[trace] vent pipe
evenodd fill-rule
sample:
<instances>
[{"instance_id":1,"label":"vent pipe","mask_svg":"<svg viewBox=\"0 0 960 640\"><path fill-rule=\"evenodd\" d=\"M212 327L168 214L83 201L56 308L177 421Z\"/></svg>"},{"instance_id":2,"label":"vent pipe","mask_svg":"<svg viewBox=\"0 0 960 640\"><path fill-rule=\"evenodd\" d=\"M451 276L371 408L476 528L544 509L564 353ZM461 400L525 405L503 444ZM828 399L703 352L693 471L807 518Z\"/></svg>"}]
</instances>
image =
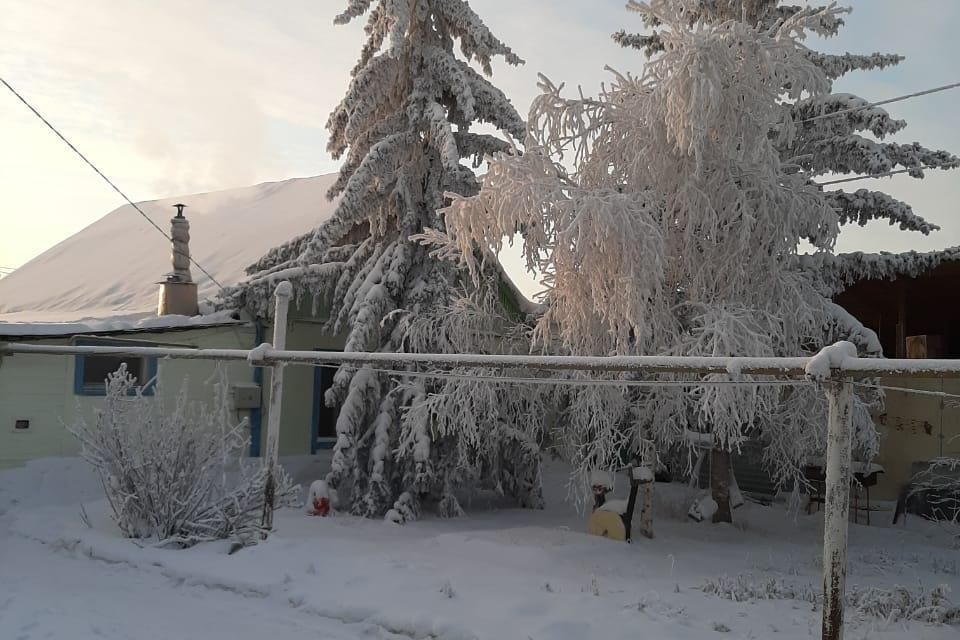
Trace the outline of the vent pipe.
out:
<instances>
[{"instance_id":1,"label":"vent pipe","mask_svg":"<svg viewBox=\"0 0 960 640\"><path fill-rule=\"evenodd\" d=\"M186 205L179 203L174 206L178 212L171 220L171 236L172 248L171 257L173 270L160 285L158 316L171 315L194 316L198 314L198 301L197 286L192 280L190 268L189 231L189 222L183 214Z\"/></svg>"}]
</instances>

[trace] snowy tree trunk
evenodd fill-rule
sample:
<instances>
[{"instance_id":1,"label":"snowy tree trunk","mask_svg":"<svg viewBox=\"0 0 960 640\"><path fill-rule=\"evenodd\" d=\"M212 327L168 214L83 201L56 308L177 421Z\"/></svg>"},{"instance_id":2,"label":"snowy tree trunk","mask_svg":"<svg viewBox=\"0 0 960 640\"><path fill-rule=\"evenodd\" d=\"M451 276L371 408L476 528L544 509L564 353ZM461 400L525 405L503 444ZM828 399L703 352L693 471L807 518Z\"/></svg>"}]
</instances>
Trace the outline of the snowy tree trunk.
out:
<instances>
[{"instance_id":1,"label":"snowy tree trunk","mask_svg":"<svg viewBox=\"0 0 960 640\"><path fill-rule=\"evenodd\" d=\"M824 601L822 625L822 640L843 640L843 610L847 564L846 560L848 529L851 453L852 387L847 380L834 380L827 386L828 414L829 418L827 444L823 566L824 570Z\"/></svg>"},{"instance_id":2,"label":"snowy tree trunk","mask_svg":"<svg viewBox=\"0 0 960 640\"><path fill-rule=\"evenodd\" d=\"M711 455L711 484L712 496L717 505L717 511L713 514L713 523L723 522L732 523L732 515L730 496L731 456L728 450L716 445L713 449Z\"/></svg>"}]
</instances>

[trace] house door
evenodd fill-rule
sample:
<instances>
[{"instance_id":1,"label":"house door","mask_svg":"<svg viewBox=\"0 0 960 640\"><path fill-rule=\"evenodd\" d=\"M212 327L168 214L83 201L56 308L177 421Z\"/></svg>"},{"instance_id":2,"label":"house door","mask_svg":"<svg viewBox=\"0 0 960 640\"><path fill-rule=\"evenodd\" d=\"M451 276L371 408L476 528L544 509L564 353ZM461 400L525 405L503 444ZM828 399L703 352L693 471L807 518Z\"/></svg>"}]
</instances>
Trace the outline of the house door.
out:
<instances>
[{"instance_id":1,"label":"house door","mask_svg":"<svg viewBox=\"0 0 960 640\"><path fill-rule=\"evenodd\" d=\"M311 454L319 450L332 448L336 439L336 422L339 412L339 408L326 406L324 398L326 392L333 384L334 376L337 370L336 365L316 367L314 373L313 441L311 447Z\"/></svg>"}]
</instances>

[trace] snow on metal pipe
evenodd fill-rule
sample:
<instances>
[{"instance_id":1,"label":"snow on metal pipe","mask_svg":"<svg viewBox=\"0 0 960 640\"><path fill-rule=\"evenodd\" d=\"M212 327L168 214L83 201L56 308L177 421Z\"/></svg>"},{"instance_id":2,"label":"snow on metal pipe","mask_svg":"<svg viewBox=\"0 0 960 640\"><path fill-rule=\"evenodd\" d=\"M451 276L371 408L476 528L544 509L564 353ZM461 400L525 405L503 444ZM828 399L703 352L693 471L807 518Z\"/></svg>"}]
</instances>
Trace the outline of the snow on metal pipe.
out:
<instances>
[{"instance_id":1,"label":"snow on metal pipe","mask_svg":"<svg viewBox=\"0 0 960 640\"><path fill-rule=\"evenodd\" d=\"M619 372L805 376L809 365L815 358L799 357L709 357L687 356L554 356L479 354L444 354L290 351L263 345L252 350L234 349L197 349L154 347L54 345L14 343L0 343L0 356L22 354L67 355L110 355L141 356L176 359L247 361L256 366L270 366L279 362L301 365L344 364L367 365L429 365L441 368L466 367L504 368L538 370L575 370L591 372ZM830 370L845 372L856 378L887 377L960 377L960 360L919 360L845 357L830 364Z\"/></svg>"},{"instance_id":2,"label":"snow on metal pipe","mask_svg":"<svg viewBox=\"0 0 960 640\"><path fill-rule=\"evenodd\" d=\"M266 449L266 463L268 467L264 491L264 504L262 518L262 524L265 531L271 530L275 505L276 471L278 463L280 427L284 370L286 363L282 361L272 363L270 391L268 409L268 423ZM293 293L292 285L287 281L282 281L275 290L275 309L273 333L273 341L276 348L282 351L286 345L287 320L289 304Z\"/></svg>"}]
</instances>

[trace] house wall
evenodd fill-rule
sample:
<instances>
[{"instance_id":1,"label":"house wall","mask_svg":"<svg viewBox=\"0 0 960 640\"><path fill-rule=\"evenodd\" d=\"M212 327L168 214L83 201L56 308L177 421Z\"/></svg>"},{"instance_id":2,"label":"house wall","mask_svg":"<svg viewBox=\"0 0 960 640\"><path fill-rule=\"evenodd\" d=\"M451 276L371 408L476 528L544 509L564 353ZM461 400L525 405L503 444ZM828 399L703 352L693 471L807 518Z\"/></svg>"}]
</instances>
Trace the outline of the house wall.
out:
<instances>
[{"instance_id":1,"label":"house wall","mask_svg":"<svg viewBox=\"0 0 960 640\"><path fill-rule=\"evenodd\" d=\"M94 410L102 404L102 397L77 395L74 390L75 356L17 355L0 359L0 468L12 466L37 457L76 455L78 451L77 443L63 426L82 420L92 422L95 418ZM256 340L253 326L234 325L185 331L127 334L118 338L156 345L208 348L251 348ZM211 389L206 383L216 371L216 363L207 361L159 359L158 364L158 397L171 403L185 383L189 400L211 402ZM253 369L243 362L224 364L229 382L253 382ZM33 343L68 345L71 338L29 339ZM30 419L30 430L18 431L13 427L17 419ZM238 412L238 418L249 412Z\"/></svg>"},{"instance_id":2,"label":"house wall","mask_svg":"<svg viewBox=\"0 0 960 640\"><path fill-rule=\"evenodd\" d=\"M95 420L95 409L102 405L102 397L77 395L74 390L76 356L18 355L0 360L0 468L15 466L33 458L77 455L79 446L63 425ZM314 429L314 367L288 365L285 371L280 433L280 455L309 455ZM102 337L150 345L201 348L253 348L260 341L272 341L272 326L266 325L259 336L253 324L187 330L133 333ZM214 361L158 359L158 397L171 403L186 382L189 400L212 403L212 388L205 383L215 374L217 365ZM286 347L293 350L342 350L346 337L326 335L322 329L323 310L317 318L308 305L291 308ZM270 366L262 370L263 389L259 421L255 420L256 411L236 411L236 418L250 417L253 430L260 424L260 452L264 451L268 418ZM256 379L255 369L244 362L224 363L229 384L251 383ZM41 344L71 345L72 337L18 340ZM15 421L29 419L31 429L24 431L14 430Z\"/></svg>"},{"instance_id":3,"label":"house wall","mask_svg":"<svg viewBox=\"0 0 960 640\"><path fill-rule=\"evenodd\" d=\"M280 455L300 455L311 452L311 442L314 426L314 366L287 366L284 371L280 442ZM324 333L321 321L309 315L308 310L292 308L287 337L287 350L309 351L320 350L343 351L345 336L335 336ZM268 407L270 383L270 367L264 370L264 407ZM265 408L261 436L261 451L265 451L267 413ZM273 327L268 327L265 340L270 341Z\"/></svg>"},{"instance_id":4,"label":"house wall","mask_svg":"<svg viewBox=\"0 0 960 640\"><path fill-rule=\"evenodd\" d=\"M876 422L881 435L880 453L876 462L884 467L884 472L879 478L877 487L871 490L871 497L890 500L896 499L901 486L911 478L913 463L923 462L942 455L960 458L960 407L954 406L938 397L898 391L886 391L884 412L876 417ZM911 378L883 379L882 384L888 386L960 394L960 380L944 380L933 378Z\"/></svg>"}]
</instances>

